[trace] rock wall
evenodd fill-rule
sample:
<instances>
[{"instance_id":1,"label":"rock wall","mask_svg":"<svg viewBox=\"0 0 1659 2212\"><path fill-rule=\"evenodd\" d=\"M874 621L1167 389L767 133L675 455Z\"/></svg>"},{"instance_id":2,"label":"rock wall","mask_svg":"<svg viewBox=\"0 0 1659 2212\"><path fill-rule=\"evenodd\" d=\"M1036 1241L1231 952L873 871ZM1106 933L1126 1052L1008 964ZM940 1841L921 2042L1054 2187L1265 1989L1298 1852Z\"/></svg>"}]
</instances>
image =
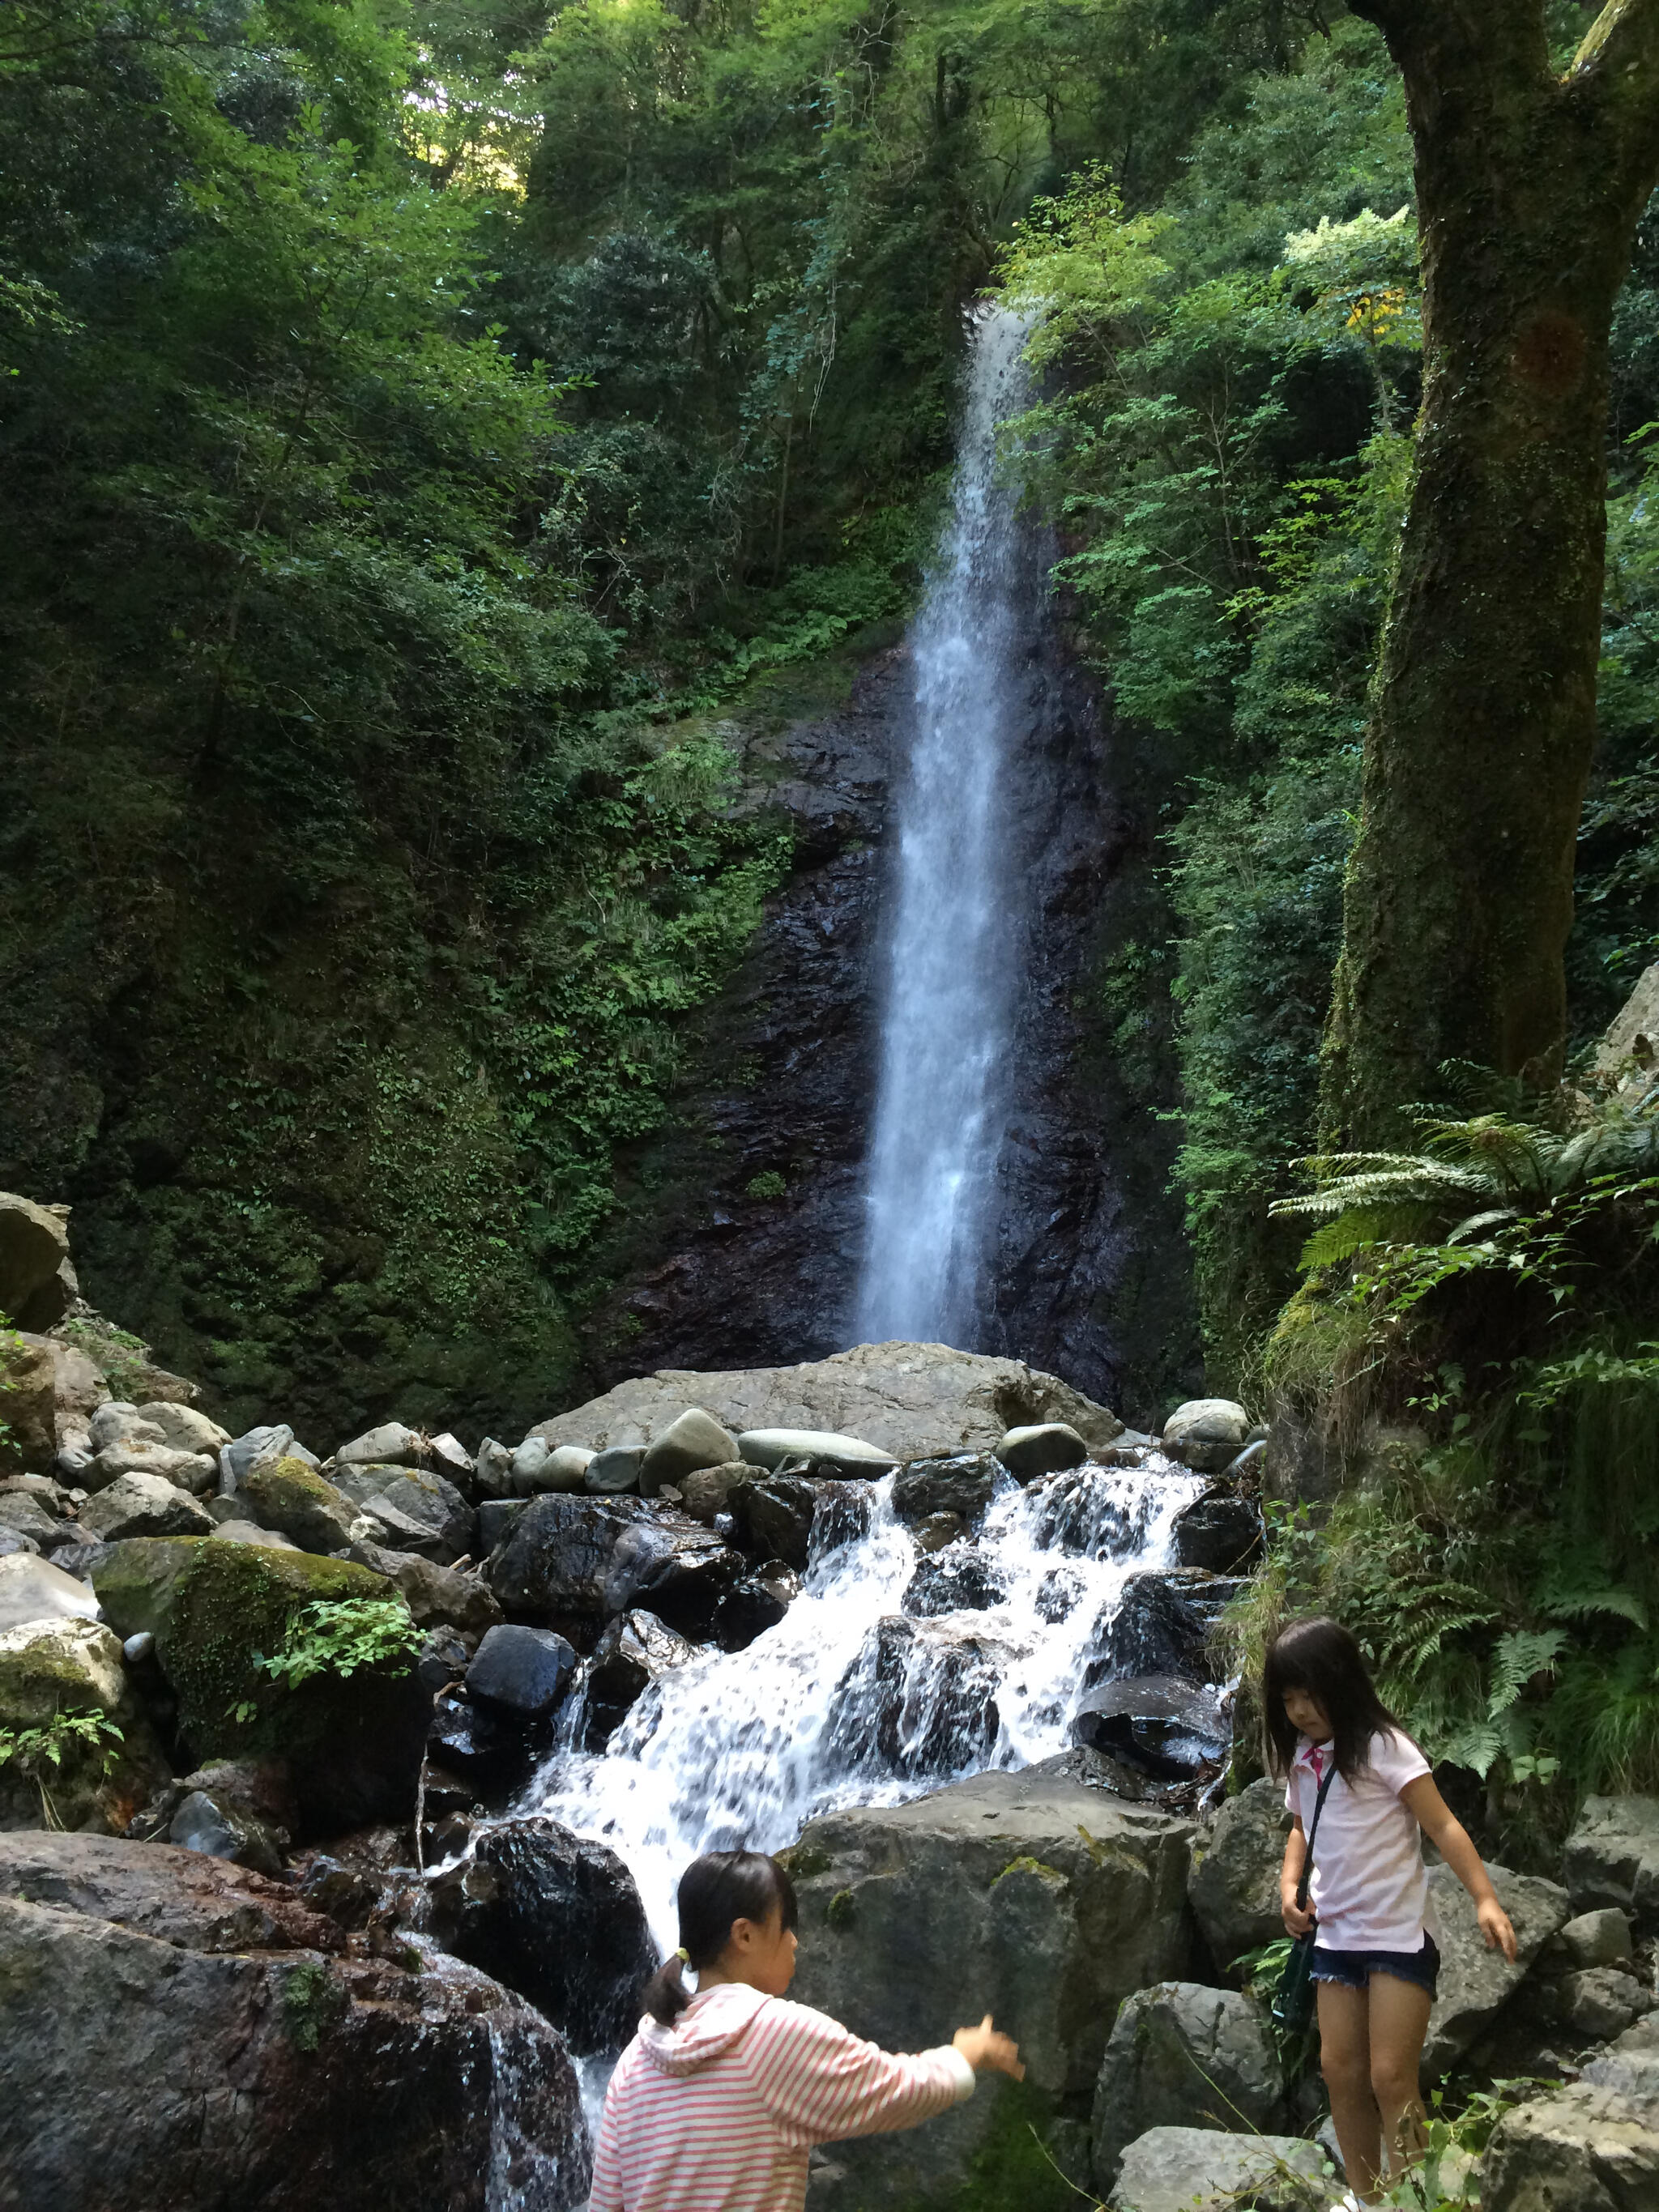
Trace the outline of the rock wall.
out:
<instances>
[{"instance_id":1,"label":"rock wall","mask_svg":"<svg viewBox=\"0 0 1659 2212\"><path fill-rule=\"evenodd\" d=\"M669 1131L629 1162L623 1227L596 1258L613 1284L585 1331L591 1371L601 1385L656 1367L753 1366L823 1358L849 1342L861 1248L864 1159L876 1075L882 929L891 887L893 802L908 741L914 671L903 647L866 661L844 698L816 702L781 727L727 731L742 749L751 805L779 808L794 833L796 860L737 977L703 1021ZM1003 1157L994 1301L974 1350L1006 1354L1056 1373L1133 1419L1149 1419L1199 1386L1195 1325L1178 1212L1165 1191L1172 1140L1149 1109L1144 1069L1124 1066L1103 978L1127 910L1151 878L1151 820L1114 796L1112 729L1083 670L1058 653L1032 674L1024 772L1006 793L1010 906L1030 913L1029 958L1016 1036L1015 1110Z\"/></svg>"}]
</instances>

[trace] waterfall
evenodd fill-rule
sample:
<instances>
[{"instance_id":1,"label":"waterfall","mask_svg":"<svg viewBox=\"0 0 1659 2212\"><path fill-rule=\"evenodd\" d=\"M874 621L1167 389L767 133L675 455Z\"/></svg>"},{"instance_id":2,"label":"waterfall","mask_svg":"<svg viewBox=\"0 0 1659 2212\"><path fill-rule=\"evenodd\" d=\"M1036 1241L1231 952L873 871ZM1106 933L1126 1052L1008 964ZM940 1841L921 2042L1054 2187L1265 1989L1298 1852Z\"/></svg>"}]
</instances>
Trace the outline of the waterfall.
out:
<instances>
[{"instance_id":1,"label":"waterfall","mask_svg":"<svg viewBox=\"0 0 1659 2212\"><path fill-rule=\"evenodd\" d=\"M975 318L949 521L909 641L916 673L913 750L900 810L896 896L887 956L879 1074L868 1170L866 1231L856 1334L865 1340L935 1340L973 1349L983 1331L988 1251L996 1218L993 1194L1006 1109L1016 986L1023 947L1018 905L1009 896L1022 872L1008 840L1008 787L1027 714L1026 680L1042 592L1033 536L1017 515L1017 495L996 477L998 428L1029 400L1023 350L1028 325L1006 310L988 307Z\"/></svg>"},{"instance_id":2,"label":"waterfall","mask_svg":"<svg viewBox=\"0 0 1659 2212\"><path fill-rule=\"evenodd\" d=\"M701 1851L740 1844L775 1850L793 1843L804 1821L831 1808L900 1802L985 1767L1018 1768L1064 1749L1088 1668L1131 1574L1168 1564L1176 1516L1204 1487L1203 1480L1153 1455L1143 1468L1085 1466L1023 1489L1003 1475L975 1537L927 1559L891 1509L892 1477L871 1486L861 1526L819 1512L806 1583L783 1620L738 1653L706 1651L650 1685L599 1754L575 1749L576 1724L514 1809L543 1814L617 1850L635 1875L656 1938L665 1952L678 1941L672 1899L679 1873ZM941 1577L939 1613L918 1593L920 1576Z\"/></svg>"}]
</instances>

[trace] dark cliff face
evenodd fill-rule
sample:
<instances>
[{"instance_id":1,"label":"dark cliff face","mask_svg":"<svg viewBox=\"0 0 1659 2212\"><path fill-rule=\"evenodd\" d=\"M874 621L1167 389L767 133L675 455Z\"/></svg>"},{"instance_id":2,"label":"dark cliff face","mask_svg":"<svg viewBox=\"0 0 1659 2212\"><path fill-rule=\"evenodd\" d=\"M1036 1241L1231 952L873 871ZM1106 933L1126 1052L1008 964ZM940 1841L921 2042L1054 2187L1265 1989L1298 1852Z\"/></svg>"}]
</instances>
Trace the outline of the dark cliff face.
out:
<instances>
[{"instance_id":1,"label":"dark cliff face","mask_svg":"<svg viewBox=\"0 0 1659 2212\"><path fill-rule=\"evenodd\" d=\"M629 1165L624 1228L604 1259L614 1286L585 1331L597 1384L663 1366L732 1367L819 1358L849 1343L863 1237L864 1161L876 1079L884 927L896 854L891 831L912 722L913 670L902 647L864 663L845 702L802 715L781 732L744 740L754 802L783 810L796 836L796 864L734 982L705 1018L678 1097L676 1123ZM1141 1420L1197 1388L1201 1372L1179 1210L1165 1191L1173 1140L1155 1111L1165 1100L1139 1067L1132 1080L1111 1038L1102 974L1116 943L1156 908L1150 823L1114 796L1111 735L1092 681L1052 644L1033 652L1021 757L1006 793L1009 918L1026 939L994 1267L975 1349L1021 1357Z\"/></svg>"}]
</instances>

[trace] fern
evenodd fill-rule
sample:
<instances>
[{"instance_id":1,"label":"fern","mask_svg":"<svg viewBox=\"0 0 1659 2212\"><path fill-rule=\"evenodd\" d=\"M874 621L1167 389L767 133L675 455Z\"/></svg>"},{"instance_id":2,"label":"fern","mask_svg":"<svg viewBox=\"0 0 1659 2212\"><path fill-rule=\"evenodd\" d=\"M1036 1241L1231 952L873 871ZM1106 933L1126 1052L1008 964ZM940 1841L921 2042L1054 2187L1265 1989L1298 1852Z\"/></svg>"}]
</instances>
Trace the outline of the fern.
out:
<instances>
[{"instance_id":1,"label":"fern","mask_svg":"<svg viewBox=\"0 0 1659 2212\"><path fill-rule=\"evenodd\" d=\"M1567 1639L1563 1630L1513 1632L1499 1638L1494 1650L1488 1713L1494 1718L1513 1705L1534 1676L1552 1672Z\"/></svg>"}]
</instances>

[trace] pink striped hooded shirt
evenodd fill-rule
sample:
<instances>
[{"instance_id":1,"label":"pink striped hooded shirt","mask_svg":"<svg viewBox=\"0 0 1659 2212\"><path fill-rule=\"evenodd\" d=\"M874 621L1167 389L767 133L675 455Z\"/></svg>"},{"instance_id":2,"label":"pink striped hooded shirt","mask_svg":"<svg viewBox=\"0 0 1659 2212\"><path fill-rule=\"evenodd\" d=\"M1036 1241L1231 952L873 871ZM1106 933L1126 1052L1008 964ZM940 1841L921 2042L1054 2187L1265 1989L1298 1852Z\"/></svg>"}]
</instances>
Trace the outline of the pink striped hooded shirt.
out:
<instances>
[{"instance_id":1,"label":"pink striped hooded shirt","mask_svg":"<svg viewBox=\"0 0 1659 2212\"><path fill-rule=\"evenodd\" d=\"M889 2055L817 2011L739 1984L723 1984L697 1996L672 2028L647 2016L619 2061L607 2093L596 2154L589 2212L804 2212L809 2150L814 2144L908 2128L972 2095L975 2077L967 2061L951 2045L910 2056Z\"/></svg>"}]
</instances>

